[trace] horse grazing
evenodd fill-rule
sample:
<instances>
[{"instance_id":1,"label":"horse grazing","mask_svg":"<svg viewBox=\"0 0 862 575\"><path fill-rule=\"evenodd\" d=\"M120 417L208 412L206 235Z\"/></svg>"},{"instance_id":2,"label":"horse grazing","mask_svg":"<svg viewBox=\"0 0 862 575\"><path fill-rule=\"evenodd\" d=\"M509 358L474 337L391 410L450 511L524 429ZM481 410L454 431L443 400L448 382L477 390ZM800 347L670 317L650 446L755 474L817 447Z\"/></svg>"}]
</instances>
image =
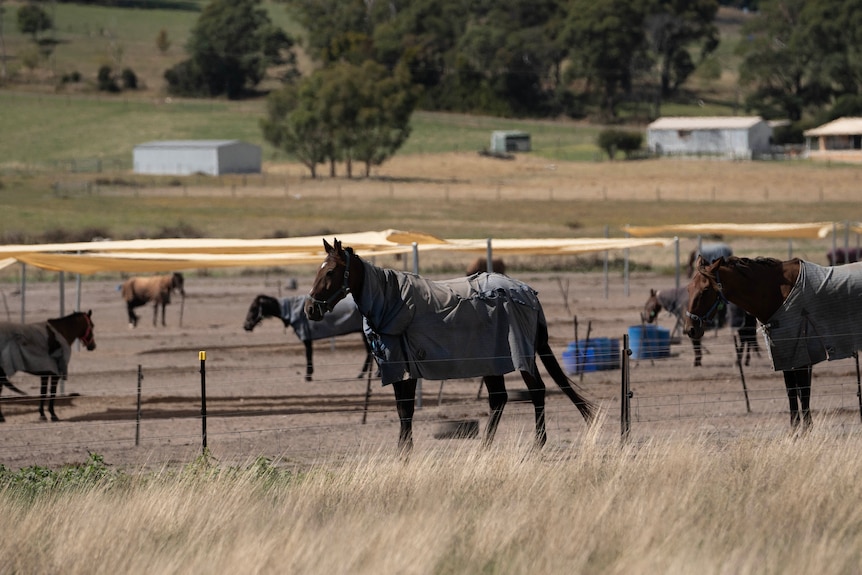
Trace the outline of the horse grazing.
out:
<instances>
[{"instance_id":1,"label":"horse grazing","mask_svg":"<svg viewBox=\"0 0 862 575\"><path fill-rule=\"evenodd\" d=\"M854 263L862 259L862 248L836 248L827 252L827 259L830 266L841 265L848 263Z\"/></svg>"},{"instance_id":2,"label":"horse grazing","mask_svg":"<svg viewBox=\"0 0 862 575\"><path fill-rule=\"evenodd\" d=\"M42 420L46 419L44 408L47 392L48 380L50 377L50 399L47 406L52 421L59 421L54 409L57 383L61 377L66 378L68 374L68 365L71 355L71 344L79 338L88 351L95 349L94 326L91 317L92 311L86 313L78 312L59 318L36 323L22 324L7 322L0 322L0 393L5 385L14 388L7 378L20 371L41 377L39 414ZM6 421L0 412L0 422Z\"/></svg>"},{"instance_id":3,"label":"horse grazing","mask_svg":"<svg viewBox=\"0 0 862 575\"><path fill-rule=\"evenodd\" d=\"M134 308L142 306L150 302L154 302L153 317L153 325L156 326L159 307L161 306L161 324L165 327L165 306L171 302L171 294L174 290L178 290L181 296L185 298L184 279L181 273L175 272L172 274L148 277L131 277L124 282L121 287L121 294L127 305L128 316L131 327L136 327L140 318L133 312Z\"/></svg>"},{"instance_id":4,"label":"horse grazing","mask_svg":"<svg viewBox=\"0 0 862 575\"><path fill-rule=\"evenodd\" d=\"M465 274L468 276L478 273L487 272L487 258L476 258L468 267ZM506 266L503 260L498 258L492 258L492 272L505 275L506 273Z\"/></svg>"},{"instance_id":5,"label":"horse grazing","mask_svg":"<svg viewBox=\"0 0 862 575\"><path fill-rule=\"evenodd\" d=\"M862 263L833 267L824 267L795 258L785 261L769 258L742 258L732 257L718 260L709 265L698 259L695 274L688 285L689 299L685 331L691 337L701 337L704 325L721 301L736 303L760 322L768 343L774 370L783 372L790 408L791 426L795 429L802 423L805 428L811 425L810 398L812 366L824 360L834 360L854 356L862 347L859 339L862 310L858 303L862 295Z\"/></svg>"},{"instance_id":6,"label":"horse grazing","mask_svg":"<svg viewBox=\"0 0 862 575\"><path fill-rule=\"evenodd\" d=\"M535 291L526 284L499 274L483 274L437 282L413 274L375 266L357 256L350 247L344 248L337 239L332 246L323 240L327 255L316 276L306 306L308 319L318 321L350 292L366 321L366 333L378 363L383 385L392 384L401 425L398 444L403 453L412 449L412 425L417 378L437 380L482 376L488 393L491 412L484 439L485 445L491 444L508 397L503 374L519 370L528 388L535 412L535 443L538 448L546 444L545 405L545 388L536 363L537 354L557 384L576 406L587 422L594 420L596 406L579 393L575 383L564 374L548 343L548 326Z\"/></svg>"},{"instance_id":7,"label":"horse grazing","mask_svg":"<svg viewBox=\"0 0 862 575\"><path fill-rule=\"evenodd\" d=\"M306 296L285 297L280 300L267 295L258 295L251 303L243 326L246 331L251 332L265 318L276 317L281 319L286 327L292 327L297 337L305 345L306 361L306 381L312 381L313 367L313 352L312 341L354 333L363 333L363 318L350 295L339 302L323 321L309 322L304 310ZM371 350L363 334L363 340L367 354L359 377L370 371L372 362Z\"/></svg>"},{"instance_id":8,"label":"horse grazing","mask_svg":"<svg viewBox=\"0 0 862 575\"><path fill-rule=\"evenodd\" d=\"M651 289L650 294L644 306L642 317L648 324L656 323L662 309L666 310L677 318L677 325L684 323L684 314L688 299L688 291L686 287L657 290ZM694 354L694 367L702 366L702 343L701 338L691 338Z\"/></svg>"}]
</instances>

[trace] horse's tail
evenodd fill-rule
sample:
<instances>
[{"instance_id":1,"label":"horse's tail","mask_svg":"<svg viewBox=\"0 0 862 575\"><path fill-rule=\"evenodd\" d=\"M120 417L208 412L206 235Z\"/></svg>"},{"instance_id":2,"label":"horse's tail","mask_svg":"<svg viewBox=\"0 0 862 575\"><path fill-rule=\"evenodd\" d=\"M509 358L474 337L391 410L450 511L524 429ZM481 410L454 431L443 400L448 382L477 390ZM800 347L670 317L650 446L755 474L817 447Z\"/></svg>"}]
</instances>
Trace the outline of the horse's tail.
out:
<instances>
[{"instance_id":1,"label":"horse's tail","mask_svg":"<svg viewBox=\"0 0 862 575\"><path fill-rule=\"evenodd\" d=\"M13 384L6 378L2 378L0 381L2 384L18 394L24 396L28 396L28 394L17 387Z\"/></svg>"},{"instance_id":2,"label":"horse's tail","mask_svg":"<svg viewBox=\"0 0 862 575\"><path fill-rule=\"evenodd\" d=\"M538 326L537 341L537 352L549 374L561 389L575 405L588 424L594 422L598 407L579 392L579 386L565 374L549 345L547 325L544 321L540 321Z\"/></svg>"}]
</instances>

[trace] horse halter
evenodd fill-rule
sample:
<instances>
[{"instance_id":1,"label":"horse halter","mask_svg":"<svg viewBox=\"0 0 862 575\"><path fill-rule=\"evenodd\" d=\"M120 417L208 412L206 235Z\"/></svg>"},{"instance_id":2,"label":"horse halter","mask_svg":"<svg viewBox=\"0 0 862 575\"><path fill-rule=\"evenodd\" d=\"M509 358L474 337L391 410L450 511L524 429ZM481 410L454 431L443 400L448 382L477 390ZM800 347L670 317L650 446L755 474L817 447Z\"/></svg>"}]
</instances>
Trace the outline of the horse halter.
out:
<instances>
[{"instance_id":1,"label":"horse halter","mask_svg":"<svg viewBox=\"0 0 862 575\"><path fill-rule=\"evenodd\" d=\"M714 316L718 308L721 303L728 304L728 301L724 295L722 283L721 284L719 273L719 268L716 268L714 281L717 295L716 300L704 315L700 316L686 310L686 316L693 320L697 324L702 326L706 322L710 321ZM697 272L704 276L709 280L713 279L701 270ZM710 280L710 286L712 283Z\"/></svg>"},{"instance_id":2,"label":"horse halter","mask_svg":"<svg viewBox=\"0 0 862 575\"><path fill-rule=\"evenodd\" d=\"M95 345L93 329L93 324L91 319L89 315L82 313L82 314L86 321L87 327L83 335L79 336L79 338L84 345L89 349L92 349Z\"/></svg>"},{"instance_id":3,"label":"horse halter","mask_svg":"<svg viewBox=\"0 0 862 575\"><path fill-rule=\"evenodd\" d=\"M342 285L325 300L316 299L309 293L308 300L315 310L316 314L323 316L325 312L331 311L338 302L351 292L349 285L350 270L350 266L352 254L352 249L348 247L343 251L346 255L345 262L345 268Z\"/></svg>"}]
</instances>

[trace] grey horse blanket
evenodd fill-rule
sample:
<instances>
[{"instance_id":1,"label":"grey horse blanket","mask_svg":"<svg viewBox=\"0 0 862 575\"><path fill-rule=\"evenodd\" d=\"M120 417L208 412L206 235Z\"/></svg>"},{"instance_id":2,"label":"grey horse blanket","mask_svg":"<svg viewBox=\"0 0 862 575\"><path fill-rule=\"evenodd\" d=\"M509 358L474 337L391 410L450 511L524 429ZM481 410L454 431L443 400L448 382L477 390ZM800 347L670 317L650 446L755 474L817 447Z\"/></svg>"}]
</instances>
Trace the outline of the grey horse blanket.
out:
<instances>
[{"instance_id":1,"label":"grey horse blanket","mask_svg":"<svg viewBox=\"0 0 862 575\"><path fill-rule=\"evenodd\" d=\"M363 318L352 296L348 294L345 298L338 302L330 312L326 314L320 321L309 321L305 312L306 296L297 296L282 298L280 301L282 318L284 322L292 326L298 338L302 341L317 340L354 333L359 333L363 331Z\"/></svg>"},{"instance_id":2,"label":"grey horse blanket","mask_svg":"<svg viewBox=\"0 0 862 575\"><path fill-rule=\"evenodd\" d=\"M366 334L379 365L384 386L410 377L436 380L506 374L515 370L535 372L535 336L538 324L546 322L536 292L528 285L500 274L479 273L467 277L435 282L414 274L381 268L363 261L365 268L364 287L356 302L367 321Z\"/></svg>"},{"instance_id":3,"label":"grey horse blanket","mask_svg":"<svg viewBox=\"0 0 862 575\"><path fill-rule=\"evenodd\" d=\"M862 345L862 263L833 267L825 267L802 260L795 285L782 305L762 328L775 370L789 370L815 364L825 360L835 360L851 357Z\"/></svg>"},{"instance_id":4,"label":"grey horse blanket","mask_svg":"<svg viewBox=\"0 0 862 575\"><path fill-rule=\"evenodd\" d=\"M40 375L54 374L64 376L68 374L68 365L71 355L71 348L66 339L47 322L41 322L29 324L20 324L0 321L0 367L6 375L10 376L19 371Z\"/></svg>"}]
</instances>

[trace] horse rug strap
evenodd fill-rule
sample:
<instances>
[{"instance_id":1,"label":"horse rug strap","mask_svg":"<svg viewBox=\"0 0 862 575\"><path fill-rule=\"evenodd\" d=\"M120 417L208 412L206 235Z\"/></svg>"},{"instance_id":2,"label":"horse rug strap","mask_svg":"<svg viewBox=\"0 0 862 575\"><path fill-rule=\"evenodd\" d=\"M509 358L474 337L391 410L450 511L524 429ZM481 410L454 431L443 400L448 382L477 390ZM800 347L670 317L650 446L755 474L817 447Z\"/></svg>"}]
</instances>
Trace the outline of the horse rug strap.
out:
<instances>
[{"instance_id":1,"label":"horse rug strap","mask_svg":"<svg viewBox=\"0 0 862 575\"><path fill-rule=\"evenodd\" d=\"M796 283L781 307L762 328L775 371L789 370L815 364L825 360L847 359L862 347L862 263L833 267L825 267L802 260Z\"/></svg>"},{"instance_id":2,"label":"horse rug strap","mask_svg":"<svg viewBox=\"0 0 862 575\"><path fill-rule=\"evenodd\" d=\"M71 348L66 339L47 322L28 324L21 324L2 322L0 326L0 367L8 377L19 371L35 374L49 374L66 375L68 371L68 363L71 356Z\"/></svg>"},{"instance_id":3,"label":"horse rug strap","mask_svg":"<svg viewBox=\"0 0 862 575\"><path fill-rule=\"evenodd\" d=\"M350 294L336 304L332 311L324 315L320 321L309 321L305 312L306 296L295 296L280 299L282 319L292 326L298 338L302 341L316 340L361 332L363 328L363 319L352 296Z\"/></svg>"},{"instance_id":4,"label":"horse rug strap","mask_svg":"<svg viewBox=\"0 0 862 575\"><path fill-rule=\"evenodd\" d=\"M536 292L528 285L500 274L480 273L467 277L435 282L414 274L385 269L363 262L365 266L365 282L358 303L367 320L366 334L379 365L383 386L409 377L436 380L506 374L516 370L535 373L535 339L538 323L545 320Z\"/></svg>"}]
</instances>

